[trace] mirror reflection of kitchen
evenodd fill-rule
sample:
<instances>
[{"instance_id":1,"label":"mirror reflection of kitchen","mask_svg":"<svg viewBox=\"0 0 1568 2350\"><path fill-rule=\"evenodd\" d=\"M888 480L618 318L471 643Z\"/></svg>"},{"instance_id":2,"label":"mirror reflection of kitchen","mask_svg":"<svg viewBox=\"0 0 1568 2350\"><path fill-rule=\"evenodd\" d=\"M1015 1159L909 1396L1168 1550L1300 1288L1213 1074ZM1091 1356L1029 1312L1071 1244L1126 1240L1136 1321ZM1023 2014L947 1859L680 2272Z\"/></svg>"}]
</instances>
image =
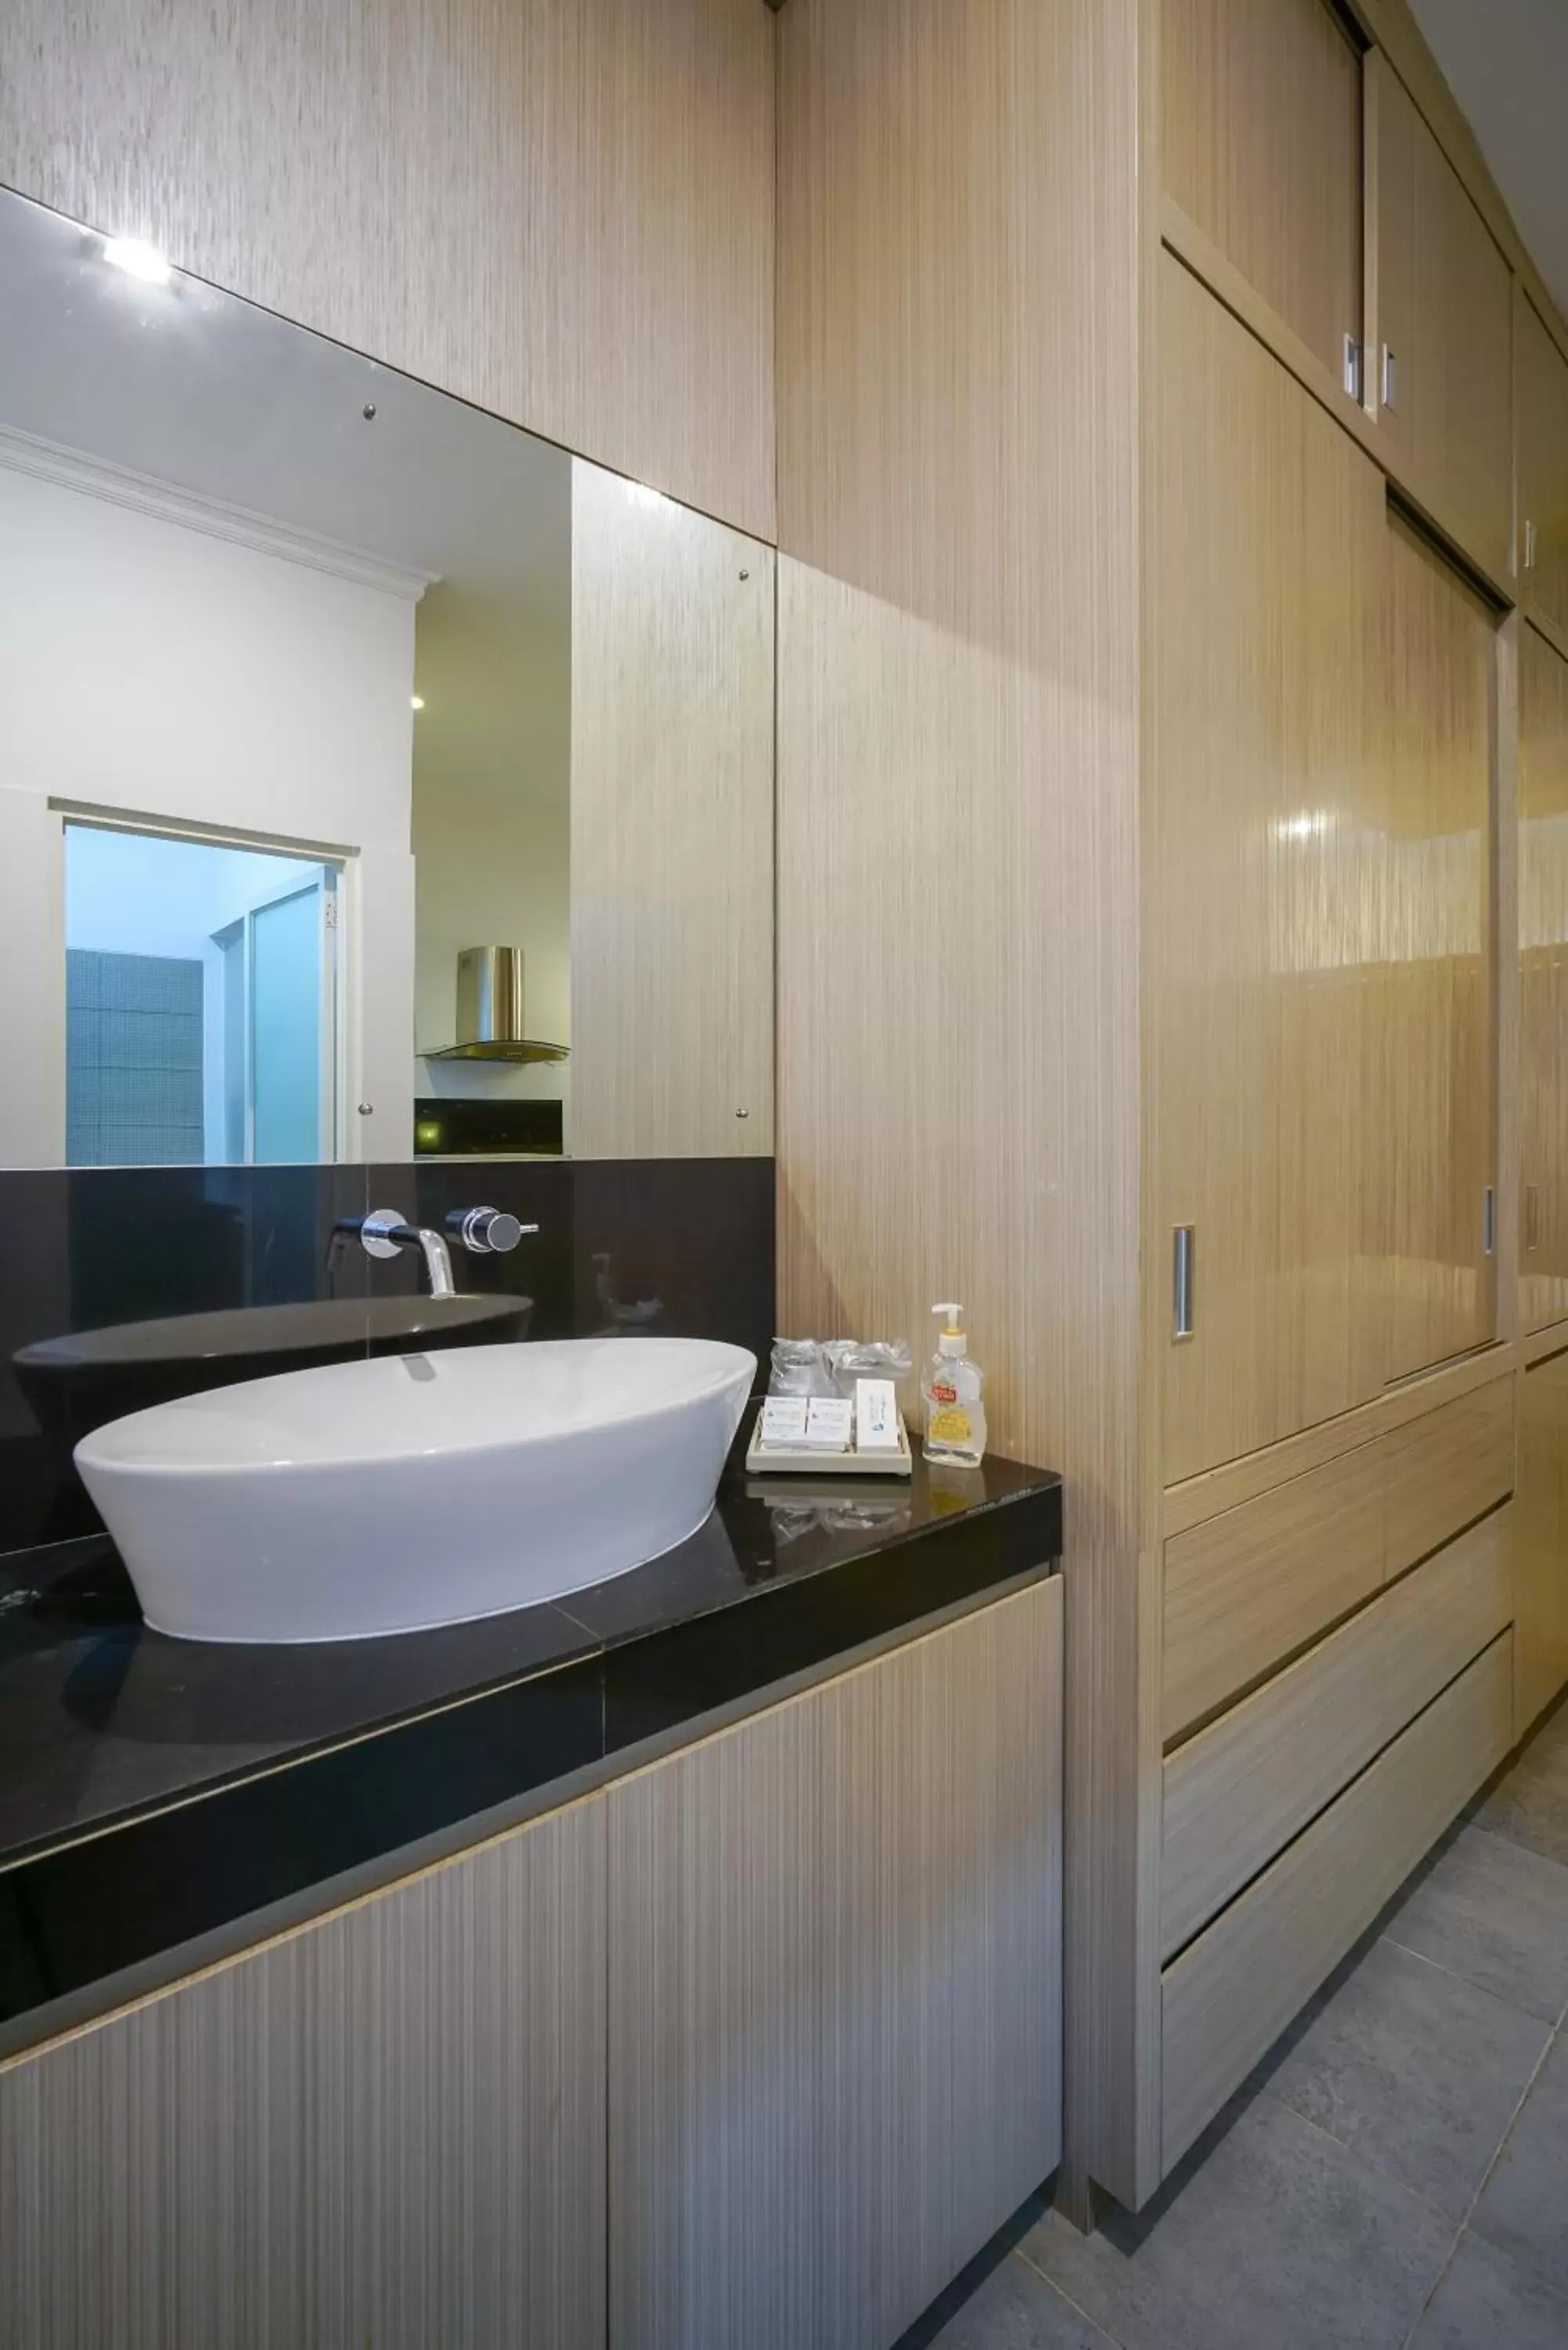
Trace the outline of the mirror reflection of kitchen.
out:
<instances>
[{"instance_id":1,"label":"mirror reflection of kitchen","mask_svg":"<svg viewBox=\"0 0 1568 2350\"><path fill-rule=\"evenodd\" d=\"M235 1164L482 1153L764 1151L771 1147L771 552L530 435L4 192L0 200L0 993L10 1007L0 1048L0 1165ZM627 1102L624 1128L597 1109L575 1135L572 1096L583 1020L598 1023L598 1103ZM637 1126L635 1069L653 1101L691 1099ZM714 738L706 775L682 729ZM583 792L575 801L574 664ZM666 1037L675 1082L650 1068ZM680 628L659 606L689 598Z\"/></svg>"}]
</instances>

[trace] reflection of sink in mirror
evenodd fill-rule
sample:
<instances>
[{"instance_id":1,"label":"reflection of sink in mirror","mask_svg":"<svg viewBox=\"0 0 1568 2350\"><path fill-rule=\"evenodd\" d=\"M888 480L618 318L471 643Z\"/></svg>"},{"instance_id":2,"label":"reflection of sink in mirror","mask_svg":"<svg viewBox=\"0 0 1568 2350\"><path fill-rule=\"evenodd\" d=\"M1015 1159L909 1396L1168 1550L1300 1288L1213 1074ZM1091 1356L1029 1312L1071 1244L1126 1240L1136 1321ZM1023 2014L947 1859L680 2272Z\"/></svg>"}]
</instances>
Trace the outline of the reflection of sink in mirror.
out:
<instances>
[{"instance_id":1,"label":"reflection of sink in mirror","mask_svg":"<svg viewBox=\"0 0 1568 2350\"><path fill-rule=\"evenodd\" d=\"M469 1107L500 1112L487 1150L561 1149L578 1156L767 1156L772 1143L774 552L739 532L177 271L142 282L109 265L100 235L0 189L0 590L6 766L0 824L0 1003L31 1008L0 1037L0 1167L407 1160L415 1133Z\"/></svg>"},{"instance_id":2,"label":"reflection of sink in mirror","mask_svg":"<svg viewBox=\"0 0 1568 2350\"><path fill-rule=\"evenodd\" d=\"M696 1532L707 1517L757 1368L750 1352L717 1342L677 1338L547 1341L346 1364L262 1380L145 1410L98 1430L78 1447L78 1466L125 1560L150 1624L174 1636L231 1641L308 1641L393 1633L495 1614L586 1587L660 1555Z\"/></svg>"},{"instance_id":3,"label":"reflection of sink in mirror","mask_svg":"<svg viewBox=\"0 0 1568 2350\"><path fill-rule=\"evenodd\" d=\"M18 1351L13 1359L19 1384L46 1433L66 1455L84 1435L109 1421L161 1403L267 1375L322 1367L371 1354L413 1352L431 1341L448 1348L525 1337L533 1301L510 1295L443 1298L374 1295L364 1299L325 1300L212 1312L118 1325L37 1342Z\"/></svg>"}]
</instances>

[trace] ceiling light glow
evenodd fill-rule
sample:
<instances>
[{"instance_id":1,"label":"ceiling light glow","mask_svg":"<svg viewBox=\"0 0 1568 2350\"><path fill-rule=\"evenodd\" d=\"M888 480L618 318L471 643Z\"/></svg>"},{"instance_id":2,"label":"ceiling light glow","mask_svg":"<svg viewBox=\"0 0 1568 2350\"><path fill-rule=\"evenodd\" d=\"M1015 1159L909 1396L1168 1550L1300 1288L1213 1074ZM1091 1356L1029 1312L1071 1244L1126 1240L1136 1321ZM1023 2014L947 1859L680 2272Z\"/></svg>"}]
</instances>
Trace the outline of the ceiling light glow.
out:
<instances>
[{"instance_id":1,"label":"ceiling light glow","mask_svg":"<svg viewBox=\"0 0 1568 2350\"><path fill-rule=\"evenodd\" d=\"M410 708L416 712L423 710L425 706L424 698L417 693L410 696Z\"/></svg>"},{"instance_id":2,"label":"ceiling light glow","mask_svg":"<svg viewBox=\"0 0 1568 2350\"><path fill-rule=\"evenodd\" d=\"M114 237L106 240L103 257L108 263L140 281L157 286L168 286L173 274L171 263L154 246L140 239Z\"/></svg>"}]
</instances>

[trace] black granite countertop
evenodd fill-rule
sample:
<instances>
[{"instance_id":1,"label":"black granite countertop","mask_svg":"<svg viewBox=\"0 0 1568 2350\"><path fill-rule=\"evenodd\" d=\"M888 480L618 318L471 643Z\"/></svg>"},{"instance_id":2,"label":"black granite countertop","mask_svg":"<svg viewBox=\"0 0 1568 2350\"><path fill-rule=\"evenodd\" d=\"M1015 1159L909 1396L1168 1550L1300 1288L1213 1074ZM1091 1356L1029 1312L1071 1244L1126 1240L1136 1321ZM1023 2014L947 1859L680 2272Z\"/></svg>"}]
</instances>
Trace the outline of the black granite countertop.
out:
<instances>
[{"instance_id":1,"label":"black granite countertop","mask_svg":"<svg viewBox=\"0 0 1568 2350\"><path fill-rule=\"evenodd\" d=\"M716 1715L762 1703L784 1684L1054 1563L1062 1547L1060 1481L1048 1473L994 1459L972 1472L927 1471L907 1481L726 1477L713 1514L695 1536L659 1560L559 1601L433 1631L342 1643L246 1647L171 1640L142 1624L129 1578L103 1536L0 1559L0 2051L69 2020L96 1989L104 2006L178 1950L182 1967L213 1955L246 1922L252 1939L333 1883L333 1898L419 1862L436 1839L460 1843L596 1783Z\"/></svg>"}]
</instances>

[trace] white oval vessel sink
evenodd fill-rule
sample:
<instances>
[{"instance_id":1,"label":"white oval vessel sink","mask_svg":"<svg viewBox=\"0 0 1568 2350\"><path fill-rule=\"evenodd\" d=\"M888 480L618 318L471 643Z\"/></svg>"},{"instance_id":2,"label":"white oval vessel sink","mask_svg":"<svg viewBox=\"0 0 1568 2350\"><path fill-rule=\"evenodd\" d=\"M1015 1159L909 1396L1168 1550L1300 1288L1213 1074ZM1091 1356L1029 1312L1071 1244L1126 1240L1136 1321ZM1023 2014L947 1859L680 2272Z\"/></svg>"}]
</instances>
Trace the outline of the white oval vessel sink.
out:
<instances>
[{"instance_id":1,"label":"white oval vessel sink","mask_svg":"<svg viewBox=\"0 0 1568 2350\"><path fill-rule=\"evenodd\" d=\"M148 1622L167 1635L219 1641L299 1642L386 1635L482 1617L565 1595L642 1565L692 1535L707 1517L757 1368L750 1352L714 1341L615 1338L502 1345L348 1363L251 1381L140 1411L93 1431L76 1447L76 1463L129 1568Z\"/></svg>"}]
</instances>

